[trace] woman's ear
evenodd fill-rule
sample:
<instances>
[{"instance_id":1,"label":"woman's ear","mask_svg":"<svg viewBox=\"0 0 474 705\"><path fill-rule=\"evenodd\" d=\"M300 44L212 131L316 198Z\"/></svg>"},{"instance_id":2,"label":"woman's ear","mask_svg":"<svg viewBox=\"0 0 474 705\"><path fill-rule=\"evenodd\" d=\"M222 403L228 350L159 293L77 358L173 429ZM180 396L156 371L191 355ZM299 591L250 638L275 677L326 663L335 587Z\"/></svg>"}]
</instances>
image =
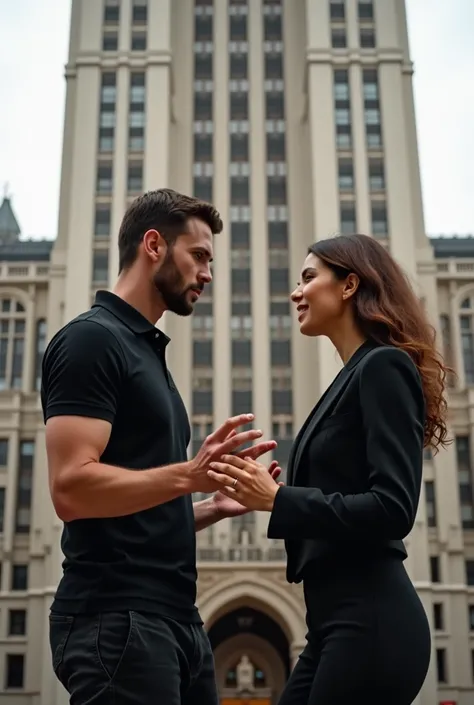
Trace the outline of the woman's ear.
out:
<instances>
[{"instance_id":1,"label":"woman's ear","mask_svg":"<svg viewBox=\"0 0 474 705\"><path fill-rule=\"evenodd\" d=\"M344 300L346 300L353 296L356 292L359 286L360 281L358 275L351 273L345 278L342 294Z\"/></svg>"}]
</instances>

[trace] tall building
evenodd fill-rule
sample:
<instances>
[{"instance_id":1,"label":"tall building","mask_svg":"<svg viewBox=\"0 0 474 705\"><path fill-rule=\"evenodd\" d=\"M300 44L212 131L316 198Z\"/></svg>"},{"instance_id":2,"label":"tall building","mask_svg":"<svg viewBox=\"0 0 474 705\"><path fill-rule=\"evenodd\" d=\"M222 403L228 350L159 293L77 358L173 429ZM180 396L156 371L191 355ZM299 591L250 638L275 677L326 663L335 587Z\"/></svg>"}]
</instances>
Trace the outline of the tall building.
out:
<instances>
[{"instance_id":1,"label":"tall building","mask_svg":"<svg viewBox=\"0 0 474 705\"><path fill-rule=\"evenodd\" d=\"M424 487L416 523L407 541L407 567L425 606L434 636L431 669L416 705L471 704L474 696L474 325L474 239L425 237L405 9L403 0L72 0L59 227L55 243L23 240L7 193L0 209L0 539L2 568L0 590L0 705L64 705L68 699L52 672L48 640L48 609L61 572L60 525L49 500L43 424L37 391L44 344L62 324L90 305L97 289L112 286L118 269L117 234L126 205L142 191L168 186L214 201L227 226L215 240L215 277L190 319L166 315L162 326L171 338L169 361L193 422L192 453L211 429L231 414L252 409L266 436L279 440L278 459L285 465L291 441L305 417L339 367L330 345L301 338L287 300L310 242L340 231L370 233L388 247L410 276L438 331L443 353L459 375L450 377L451 424L457 443L434 457L426 455ZM247 656L252 665L255 703L274 704L304 644L305 626L301 590L285 582L285 555L281 543L266 539L267 515L259 514L223 522L198 534L199 605L214 648L222 703L238 703L238 664Z\"/></svg>"}]
</instances>

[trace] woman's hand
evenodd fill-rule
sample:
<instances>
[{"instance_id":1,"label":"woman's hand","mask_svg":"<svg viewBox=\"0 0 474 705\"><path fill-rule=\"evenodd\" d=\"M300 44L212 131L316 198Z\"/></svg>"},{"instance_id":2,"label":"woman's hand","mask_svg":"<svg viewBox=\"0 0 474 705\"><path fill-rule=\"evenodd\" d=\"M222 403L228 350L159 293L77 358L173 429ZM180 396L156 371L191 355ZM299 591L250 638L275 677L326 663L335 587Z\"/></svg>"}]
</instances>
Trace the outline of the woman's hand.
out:
<instances>
[{"instance_id":1,"label":"woman's hand","mask_svg":"<svg viewBox=\"0 0 474 705\"><path fill-rule=\"evenodd\" d=\"M227 496L236 500L250 510L265 511L272 511L276 494L283 483L276 483L269 472L266 466L247 457L242 458L232 455L223 455L220 462L211 462L208 476L220 485L220 491Z\"/></svg>"}]
</instances>

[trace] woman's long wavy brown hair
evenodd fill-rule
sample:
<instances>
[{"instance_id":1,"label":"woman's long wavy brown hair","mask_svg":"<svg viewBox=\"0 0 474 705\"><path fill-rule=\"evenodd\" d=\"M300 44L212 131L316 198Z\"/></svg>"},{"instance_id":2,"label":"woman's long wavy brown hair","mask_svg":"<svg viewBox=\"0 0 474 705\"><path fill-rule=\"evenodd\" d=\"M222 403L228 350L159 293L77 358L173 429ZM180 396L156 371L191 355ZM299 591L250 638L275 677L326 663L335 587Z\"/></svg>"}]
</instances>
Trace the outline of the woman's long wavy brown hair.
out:
<instances>
[{"instance_id":1,"label":"woman's long wavy brown hair","mask_svg":"<svg viewBox=\"0 0 474 705\"><path fill-rule=\"evenodd\" d=\"M355 234L337 236L319 241L310 247L308 252L315 255L330 268L338 279L345 279L351 272L359 277L360 283L353 298L356 321L362 333L367 337L382 345L391 345L405 350L411 357L421 376L426 406L424 447L431 447L436 450L450 443L447 427L447 403L445 395L447 369L436 347L436 332L428 320L421 302L415 293L406 275L383 246L373 238L365 235Z\"/></svg>"}]
</instances>

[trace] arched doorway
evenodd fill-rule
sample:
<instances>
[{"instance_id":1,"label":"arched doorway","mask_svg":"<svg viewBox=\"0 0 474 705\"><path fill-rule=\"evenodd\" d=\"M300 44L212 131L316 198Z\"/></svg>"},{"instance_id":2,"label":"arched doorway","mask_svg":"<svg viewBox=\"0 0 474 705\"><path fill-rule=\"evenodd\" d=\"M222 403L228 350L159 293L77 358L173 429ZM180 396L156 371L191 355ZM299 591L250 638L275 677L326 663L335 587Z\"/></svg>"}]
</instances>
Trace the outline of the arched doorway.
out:
<instances>
[{"instance_id":1,"label":"arched doorway","mask_svg":"<svg viewBox=\"0 0 474 705\"><path fill-rule=\"evenodd\" d=\"M209 636L215 657L217 681L222 705L273 705L277 702L290 671L290 645L287 637L280 625L271 617L262 610L250 605L239 605L221 615L212 625L209 631Z\"/></svg>"}]
</instances>

